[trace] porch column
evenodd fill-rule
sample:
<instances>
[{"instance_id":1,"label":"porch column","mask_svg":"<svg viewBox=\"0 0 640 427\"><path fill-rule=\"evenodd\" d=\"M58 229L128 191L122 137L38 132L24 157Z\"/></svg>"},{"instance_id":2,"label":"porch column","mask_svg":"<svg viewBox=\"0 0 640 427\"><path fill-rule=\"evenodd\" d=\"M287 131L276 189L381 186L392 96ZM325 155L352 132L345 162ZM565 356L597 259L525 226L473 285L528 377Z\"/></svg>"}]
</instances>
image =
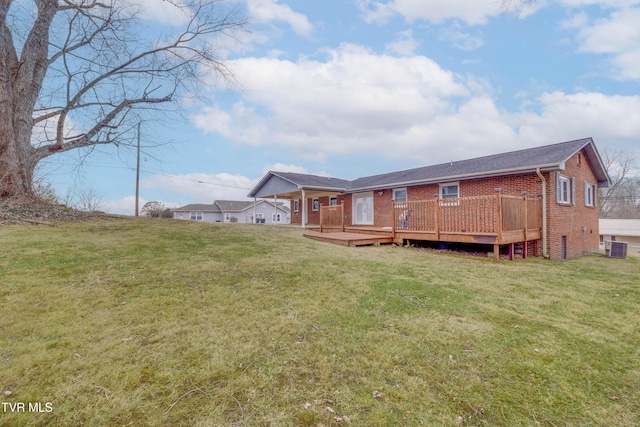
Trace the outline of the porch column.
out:
<instances>
[{"instance_id":1,"label":"porch column","mask_svg":"<svg viewBox=\"0 0 640 427\"><path fill-rule=\"evenodd\" d=\"M254 197L253 214L253 219L252 223L257 223L256 216L256 209L257 199L258 198Z\"/></svg>"},{"instance_id":2,"label":"porch column","mask_svg":"<svg viewBox=\"0 0 640 427\"><path fill-rule=\"evenodd\" d=\"M275 214L274 219L274 224L277 224L277 217L278 213L277 202L277 194L274 194L274 209Z\"/></svg>"},{"instance_id":3,"label":"porch column","mask_svg":"<svg viewBox=\"0 0 640 427\"><path fill-rule=\"evenodd\" d=\"M302 228L305 228L306 216L306 204L307 206L306 199L306 194L304 189L302 189L302 218L301 220Z\"/></svg>"}]
</instances>

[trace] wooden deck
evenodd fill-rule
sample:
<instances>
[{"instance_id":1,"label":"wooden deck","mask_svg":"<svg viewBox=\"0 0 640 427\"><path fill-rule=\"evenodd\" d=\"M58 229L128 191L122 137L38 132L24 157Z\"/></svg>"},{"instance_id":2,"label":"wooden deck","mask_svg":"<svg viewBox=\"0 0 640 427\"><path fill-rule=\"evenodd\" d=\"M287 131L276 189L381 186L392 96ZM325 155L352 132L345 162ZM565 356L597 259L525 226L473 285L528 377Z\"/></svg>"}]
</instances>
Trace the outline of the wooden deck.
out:
<instances>
[{"instance_id":1,"label":"wooden deck","mask_svg":"<svg viewBox=\"0 0 640 427\"><path fill-rule=\"evenodd\" d=\"M349 232L324 232L320 233L316 232L308 232L303 234L303 236L314 240L332 243L347 246L356 246L377 245L394 242L393 236L389 233L385 235L379 234L369 234Z\"/></svg>"},{"instance_id":2,"label":"wooden deck","mask_svg":"<svg viewBox=\"0 0 640 427\"><path fill-rule=\"evenodd\" d=\"M449 199L436 199L400 202L393 203L391 216L385 222L390 226L378 227L365 227L344 224L344 209L342 205L321 207L321 216L320 233L305 233L304 237L351 246L369 245L394 242L400 244L410 240L437 241L493 245L495 260L499 259L500 245L509 245L511 254L516 243L524 244L523 257L527 256L527 242L534 242L534 253L538 252L538 241L542 235L542 206L541 199L516 196L502 196L499 192L494 195Z\"/></svg>"}]
</instances>

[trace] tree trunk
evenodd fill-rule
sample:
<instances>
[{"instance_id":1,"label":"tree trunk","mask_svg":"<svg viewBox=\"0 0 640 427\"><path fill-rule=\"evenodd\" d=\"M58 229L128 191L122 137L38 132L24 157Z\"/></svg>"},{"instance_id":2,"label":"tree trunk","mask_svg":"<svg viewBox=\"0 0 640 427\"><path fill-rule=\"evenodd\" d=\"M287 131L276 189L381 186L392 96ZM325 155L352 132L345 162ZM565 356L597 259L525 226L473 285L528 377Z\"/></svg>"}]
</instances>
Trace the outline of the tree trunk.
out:
<instances>
[{"instance_id":1,"label":"tree trunk","mask_svg":"<svg viewBox=\"0 0 640 427\"><path fill-rule=\"evenodd\" d=\"M33 176L35 168L35 163L21 160L14 144L10 142L4 151L0 153L0 198L29 197L33 195Z\"/></svg>"},{"instance_id":2,"label":"tree trunk","mask_svg":"<svg viewBox=\"0 0 640 427\"><path fill-rule=\"evenodd\" d=\"M10 30L6 24L6 16L13 0L0 0L0 198L33 196L33 173L39 160L31 143L33 123L33 109L40 92L48 66L47 62L49 35L49 27L58 9L58 0L36 0L38 15L18 57Z\"/></svg>"}]
</instances>

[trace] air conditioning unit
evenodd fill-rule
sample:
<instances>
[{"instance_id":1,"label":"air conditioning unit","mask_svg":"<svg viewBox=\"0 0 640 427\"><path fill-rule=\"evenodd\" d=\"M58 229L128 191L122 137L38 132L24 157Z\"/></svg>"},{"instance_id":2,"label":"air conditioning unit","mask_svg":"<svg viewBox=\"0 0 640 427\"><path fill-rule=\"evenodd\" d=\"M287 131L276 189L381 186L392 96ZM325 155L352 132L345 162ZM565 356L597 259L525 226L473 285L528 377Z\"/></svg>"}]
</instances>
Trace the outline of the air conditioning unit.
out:
<instances>
[{"instance_id":1,"label":"air conditioning unit","mask_svg":"<svg viewBox=\"0 0 640 427\"><path fill-rule=\"evenodd\" d=\"M609 256L615 258L626 258L627 252L627 243L625 242L612 241L611 244L611 249L609 253Z\"/></svg>"}]
</instances>

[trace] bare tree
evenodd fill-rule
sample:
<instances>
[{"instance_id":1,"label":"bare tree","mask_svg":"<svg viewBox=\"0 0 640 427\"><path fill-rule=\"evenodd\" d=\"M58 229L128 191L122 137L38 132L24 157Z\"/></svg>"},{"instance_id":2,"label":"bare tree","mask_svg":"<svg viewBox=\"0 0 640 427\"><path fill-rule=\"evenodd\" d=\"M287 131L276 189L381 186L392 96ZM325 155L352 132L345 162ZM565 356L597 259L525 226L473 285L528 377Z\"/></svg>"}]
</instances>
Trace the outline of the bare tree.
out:
<instances>
[{"instance_id":1,"label":"bare tree","mask_svg":"<svg viewBox=\"0 0 640 427\"><path fill-rule=\"evenodd\" d=\"M103 195L96 190L88 187L79 187L68 191L67 196L66 205L82 211L91 212L101 210Z\"/></svg>"},{"instance_id":2,"label":"bare tree","mask_svg":"<svg viewBox=\"0 0 640 427\"><path fill-rule=\"evenodd\" d=\"M640 218L640 178L634 174L635 170L635 158L632 153L621 150L603 150L603 161L611 179L611 184L609 187L600 189L599 196L600 216L603 218Z\"/></svg>"},{"instance_id":3,"label":"bare tree","mask_svg":"<svg viewBox=\"0 0 640 427\"><path fill-rule=\"evenodd\" d=\"M213 73L229 82L234 78L216 53L215 43L222 37L234 37L234 33L245 28L246 23L239 9L226 6L223 0L164 0L175 7L175 23L184 22L180 29L162 39L148 38L143 29L146 21L139 19L129 0L0 0L0 197L29 196L33 195L33 175L39 161L54 154L76 149L90 150L101 144L123 144L143 113L174 102L178 96L195 93L204 73Z\"/></svg>"},{"instance_id":4,"label":"bare tree","mask_svg":"<svg viewBox=\"0 0 640 427\"><path fill-rule=\"evenodd\" d=\"M172 218L173 216L171 210L166 207L162 202L156 201L147 202L142 208L141 212L146 216L154 218Z\"/></svg>"}]
</instances>

